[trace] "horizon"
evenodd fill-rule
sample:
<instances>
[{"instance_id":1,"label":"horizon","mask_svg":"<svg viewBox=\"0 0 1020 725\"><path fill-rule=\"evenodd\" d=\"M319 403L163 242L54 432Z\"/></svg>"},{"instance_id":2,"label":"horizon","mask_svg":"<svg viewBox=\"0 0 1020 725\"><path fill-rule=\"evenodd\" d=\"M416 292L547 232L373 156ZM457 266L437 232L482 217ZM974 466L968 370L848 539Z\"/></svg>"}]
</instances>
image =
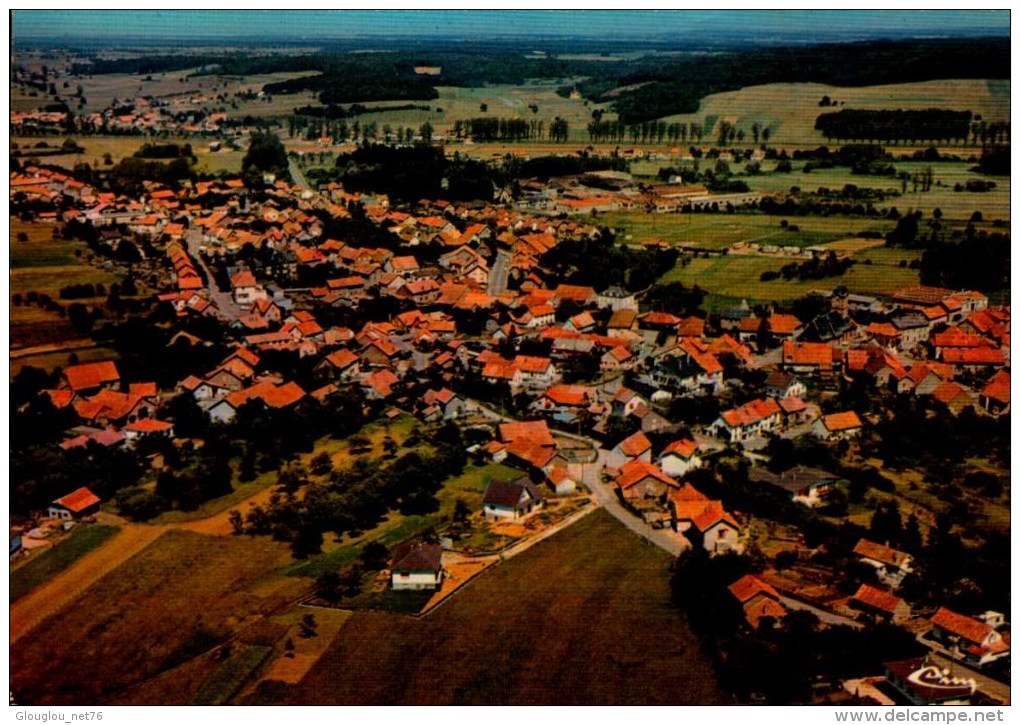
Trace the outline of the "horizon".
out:
<instances>
[{"instance_id":1,"label":"horizon","mask_svg":"<svg viewBox=\"0 0 1020 725\"><path fill-rule=\"evenodd\" d=\"M473 38L584 37L612 40L663 42L670 39L708 43L724 41L791 42L923 37L972 37L978 35L1009 35L1009 10L754 10L750 11L614 10L274 10L238 11L230 10L13 10L12 37L15 46L21 41L81 42L122 39L153 42L266 40L270 42L315 42L391 37L431 39L469 36ZM569 32L564 32L561 16L570 13Z\"/></svg>"}]
</instances>

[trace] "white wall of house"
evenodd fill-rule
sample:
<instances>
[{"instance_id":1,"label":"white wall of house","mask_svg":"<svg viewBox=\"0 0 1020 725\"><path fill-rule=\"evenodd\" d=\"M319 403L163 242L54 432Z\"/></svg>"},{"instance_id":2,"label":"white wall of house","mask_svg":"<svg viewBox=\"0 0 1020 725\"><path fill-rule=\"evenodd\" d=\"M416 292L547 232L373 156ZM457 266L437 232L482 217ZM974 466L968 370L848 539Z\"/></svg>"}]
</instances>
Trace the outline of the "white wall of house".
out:
<instances>
[{"instance_id":1,"label":"white wall of house","mask_svg":"<svg viewBox=\"0 0 1020 725\"><path fill-rule=\"evenodd\" d=\"M724 522L719 522L704 532L703 539L703 545L706 551L713 553L724 553L733 550L739 550L738 542L739 530Z\"/></svg>"},{"instance_id":2,"label":"white wall of house","mask_svg":"<svg viewBox=\"0 0 1020 725\"><path fill-rule=\"evenodd\" d=\"M236 410L225 402L221 402L212 406L207 412L212 422L229 423L236 417Z\"/></svg>"},{"instance_id":3,"label":"white wall of house","mask_svg":"<svg viewBox=\"0 0 1020 725\"><path fill-rule=\"evenodd\" d=\"M680 478L686 475L690 471L702 467L703 461L697 454L693 454L689 459L684 459L678 455L674 454L668 454L660 460L660 468L668 475L674 478Z\"/></svg>"},{"instance_id":4,"label":"white wall of house","mask_svg":"<svg viewBox=\"0 0 1020 725\"><path fill-rule=\"evenodd\" d=\"M50 506L47 513L48 518L68 521L74 519L70 511L61 507Z\"/></svg>"},{"instance_id":5,"label":"white wall of house","mask_svg":"<svg viewBox=\"0 0 1020 725\"><path fill-rule=\"evenodd\" d=\"M442 571L405 571L395 570L391 572L391 585L394 590L414 590L437 589L442 581Z\"/></svg>"}]
</instances>

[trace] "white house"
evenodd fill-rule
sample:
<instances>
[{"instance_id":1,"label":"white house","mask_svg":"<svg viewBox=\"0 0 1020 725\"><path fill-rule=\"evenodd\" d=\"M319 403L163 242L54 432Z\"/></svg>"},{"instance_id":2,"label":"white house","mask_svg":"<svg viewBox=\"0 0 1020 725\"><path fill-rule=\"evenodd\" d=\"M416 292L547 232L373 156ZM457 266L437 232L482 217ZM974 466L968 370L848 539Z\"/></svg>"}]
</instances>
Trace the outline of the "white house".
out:
<instances>
[{"instance_id":1,"label":"white house","mask_svg":"<svg viewBox=\"0 0 1020 725\"><path fill-rule=\"evenodd\" d=\"M543 500L540 493L526 476L513 482L497 479L491 480L484 495L483 502L483 515L486 519L499 520L512 520L522 518L526 516L543 505Z\"/></svg>"},{"instance_id":2,"label":"white house","mask_svg":"<svg viewBox=\"0 0 1020 725\"><path fill-rule=\"evenodd\" d=\"M673 478L680 479L692 470L702 467L704 461L698 454L698 447L696 442L690 439L676 440L668 445L660 455L658 463L663 471Z\"/></svg>"},{"instance_id":3,"label":"white house","mask_svg":"<svg viewBox=\"0 0 1020 725\"><path fill-rule=\"evenodd\" d=\"M443 548L439 545L418 542L398 548L391 570L391 589L396 590L438 590L441 586L444 574L442 563Z\"/></svg>"},{"instance_id":4,"label":"white house","mask_svg":"<svg viewBox=\"0 0 1020 725\"><path fill-rule=\"evenodd\" d=\"M92 515L100 510L101 499L86 487L82 487L52 502L48 508L47 513L49 518L68 521L80 519Z\"/></svg>"}]
</instances>

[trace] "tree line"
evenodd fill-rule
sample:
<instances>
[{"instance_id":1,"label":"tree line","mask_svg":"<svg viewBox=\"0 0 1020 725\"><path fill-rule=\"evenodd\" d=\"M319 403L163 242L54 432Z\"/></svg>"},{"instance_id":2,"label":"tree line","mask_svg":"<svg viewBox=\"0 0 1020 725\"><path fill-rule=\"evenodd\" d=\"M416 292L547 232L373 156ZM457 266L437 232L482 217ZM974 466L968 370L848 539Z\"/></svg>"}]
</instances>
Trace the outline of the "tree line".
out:
<instances>
[{"instance_id":1,"label":"tree line","mask_svg":"<svg viewBox=\"0 0 1020 725\"><path fill-rule=\"evenodd\" d=\"M837 112L820 114L817 118L814 127L828 139L889 142L896 143L935 142L964 144L970 136L973 114L969 111L959 111L944 109L931 108L923 110L885 110L843 109Z\"/></svg>"}]
</instances>

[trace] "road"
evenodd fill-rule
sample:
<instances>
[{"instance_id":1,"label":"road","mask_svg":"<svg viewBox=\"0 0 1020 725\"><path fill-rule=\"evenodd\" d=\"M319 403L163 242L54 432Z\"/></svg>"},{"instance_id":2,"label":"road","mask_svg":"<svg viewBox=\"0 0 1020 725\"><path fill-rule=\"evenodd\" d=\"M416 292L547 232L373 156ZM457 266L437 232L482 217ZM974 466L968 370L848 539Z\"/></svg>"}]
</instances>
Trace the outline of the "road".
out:
<instances>
[{"instance_id":1,"label":"road","mask_svg":"<svg viewBox=\"0 0 1020 725\"><path fill-rule=\"evenodd\" d=\"M498 249L497 254L489 274L487 293L493 297L503 292L507 289L509 278L509 269L511 258L510 252L503 249Z\"/></svg>"},{"instance_id":2,"label":"road","mask_svg":"<svg viewBox=\"0 0 1020 725\"><path fill-rule=\"evenodd\" d=\"M185 238L189 255L203 270L208 283L206 288L212 301L223 317L229 321L234 321L248 313L235 303L231 293L219 290L212 273L200 251L201 245L200 234L186 234Z\"/></svg>"},{"instance_id":3,"label":"road","mask_svg":"<svg viewBox=\"0 0 1020 725\"><path fill-rule=\"evenodd\" d=\"M289 159L288 166L293 181L306 190L318 196L317 190L311 186L311 185L304 176L293 159Z\"/></svg>"}]
</instances>

